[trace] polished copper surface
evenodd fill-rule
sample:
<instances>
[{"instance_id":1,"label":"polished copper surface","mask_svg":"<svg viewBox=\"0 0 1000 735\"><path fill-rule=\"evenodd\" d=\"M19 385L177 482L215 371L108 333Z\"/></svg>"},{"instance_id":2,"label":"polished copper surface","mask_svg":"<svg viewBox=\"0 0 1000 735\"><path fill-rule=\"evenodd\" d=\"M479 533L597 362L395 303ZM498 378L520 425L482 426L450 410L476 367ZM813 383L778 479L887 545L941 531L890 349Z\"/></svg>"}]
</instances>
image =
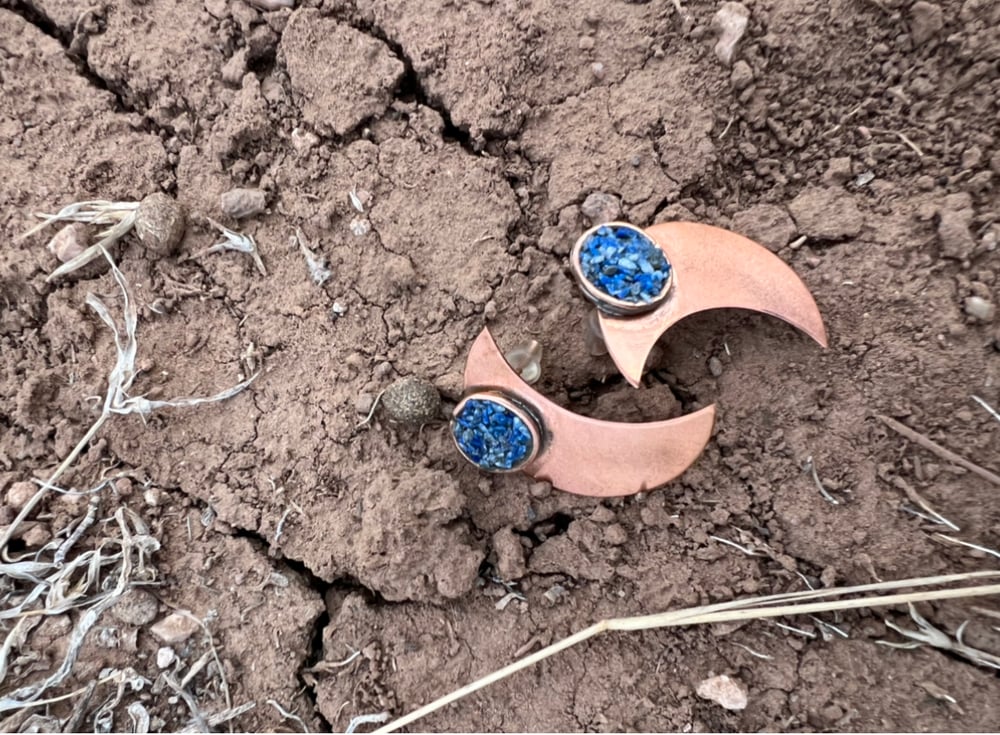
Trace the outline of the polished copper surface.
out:
<instances>
[{"instance_id":1,"label":"polished copper surface","mask_svg":"<svg viewBox=\"0 0 1000 735\"><path fill-rule=\"evenodd\" d=\"M561 490L582 495L603 497L628 495L660 486L681 474L696 460L710 439L715 415L714 405L676 419L644 423L621 423L604 421L577 415L555 404L525 383L505 360L487 328L483 329L472 346L465 369L465 388L468 393L479 391L501 391L532 409L541 420L542 440L538 456L522 468L525 473L550 483Z\"/></svg>"},{"instance_id":2,"label":"polished copper surface","mask_svg":"<svg viewBox=\"0 0 1000 735\"><path fill-rule=\"evenodd\" d=\"M652 226L644 230L662 249L673 268L673 284L667 297L656 310L637 316L619 317L601 313L599 317L602 333L610 355L628 383L638 387L649 352L665 330L685 317L697 312L721 308L739 308L757 311L777 317L802 330L824 347L828 345L826 331L816 303L806 286L792 269L774 254L748 238L714 226L684 222L672 222Z\"/></svg>"}]
</instances>

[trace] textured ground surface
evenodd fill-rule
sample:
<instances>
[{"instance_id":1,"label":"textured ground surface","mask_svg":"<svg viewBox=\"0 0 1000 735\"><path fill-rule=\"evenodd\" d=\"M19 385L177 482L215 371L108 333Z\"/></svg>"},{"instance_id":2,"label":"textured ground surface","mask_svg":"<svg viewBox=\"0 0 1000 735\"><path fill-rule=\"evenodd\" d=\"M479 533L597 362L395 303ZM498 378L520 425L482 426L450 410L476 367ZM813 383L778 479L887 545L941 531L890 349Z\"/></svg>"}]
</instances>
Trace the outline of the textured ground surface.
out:
<instances>
[{"instance_id":1,"label":"textured ground surface","mask_svg":"<svg viewBox=\"0 0 1000 735\"><path fill-rule=\"evenodd\" d=\"M36 212L84 199L127 199L165 190L189 207L192 220L179 254L160 259L131 238L115 253L140 305L138 394L208 395L262 369L252 388L223 404L112 419L65 482L84 487L112 468L133 477L104 498L104 515L123 502L143 516L161 541L158 618L177 606L207 619L235 701L259 703L236 724L250 730L282 726L274 700L312 726L342 730L356 714L410 709L601 617L642 613L804 587L852 583L982 568L989 558L931 540L932 526L901 510L904 484L914 487L974 543L1000 548L999 488L908 443L871 417L886 413L996 472L1000 467L1000 427L969 395L1000 405L1000 317L975 318L962 311L967 297L1000 302L1000 3L994 1L748 0L750 23L729 67L715 54L714 1L528 0L309 0L295 10L262 11L240 0L0 1L0 492L54 467L88 428L114 358L112 336L83 302L89 291L116 302L111 276L89 273L46 284L55 263L42 235L14 243ZM850 636L825 640L814 620L789 621L815 634L811 640L765 623L611 636L570 651L423 721L436 730L990 730L1000 719L1000 679L937 651L883 649L883 612L825 616ZM376 419L359 429L360 409L396 378L413 375L436 383L448 405L459 397L465 350L486 323L503 347L531 335L546 347L542 392L581 413L622 420L656 419L718 403L715 437L695 467L669 487L636 498L599 502L563 494L521 476L483 476L459 460L442 421L411 431ZM802 275L820 303L832 340L826 352L775 320L735 313L700 315L672 329L638 393L583 345L585 308L564 257L588 221L583 202L594 191L610 193L636 225L681 218L731 227L767 245ZM153 681L158 642L142 627L131 646L86 645L67 693L109 666L130 665ZM961 602L922 609L950 632L968 617L967 642L998 652L997 623ZM44 676L58 660L59 627L28 640L3 689ZM255 235L268 275L237 253L200 255L215 239L206 216ZM727 673L749 689L749 707L730 713L694 694L699 681ZM267 211L238 223L223 218L219 195L235 187L259 187L267 194ZM317 287L292 236L299 226L333 275ZM188 708L162 696L149 706L164 728L183 727ZM803 465L809 456L839 505L825 503ZM501 574L527 597L498 610ZM59 509L46 506L35 538L57 524ZM712 536L768 550L747 557ZM176 653L197 660L202 640ZM958 705L931 696L941 686Z\"/></svg>"}]
</instances>

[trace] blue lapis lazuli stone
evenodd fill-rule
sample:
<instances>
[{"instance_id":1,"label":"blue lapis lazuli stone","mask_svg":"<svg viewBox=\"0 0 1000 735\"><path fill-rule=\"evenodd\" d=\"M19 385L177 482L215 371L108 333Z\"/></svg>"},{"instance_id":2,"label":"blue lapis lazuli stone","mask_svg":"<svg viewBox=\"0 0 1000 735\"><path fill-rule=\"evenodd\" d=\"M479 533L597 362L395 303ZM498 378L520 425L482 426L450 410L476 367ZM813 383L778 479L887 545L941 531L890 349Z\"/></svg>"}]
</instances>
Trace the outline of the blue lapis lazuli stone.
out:
<instances>
[{"instance_id":1,"label":"blue lapis lazuli stone","mask_svg":"<svg viewBox=\"0 0 1000 735\"><path fill-rule=\"evenodd\" d=\"M481 468L488 471L512 470L522 464L533 450L533 436L523 420L508 408L492 400L472 398L466 402L452 423L452 430L458 446L469 459Z\"/></svg>"},{"instance_id":2,"label":"blue lapis lazuli stone","mask_svg":"<svg viewBox=\"0 0 1000 735\"><path fill-rule=\"evenodd\" d=\"M636 228L614 225L604 225L595 230L582 244L579 257L583 275L592 285L605 294L619 300L636 304L649 304L662 294L670 276L671 266L662 252L650 238Z\"/></svg>"}]
</instances>

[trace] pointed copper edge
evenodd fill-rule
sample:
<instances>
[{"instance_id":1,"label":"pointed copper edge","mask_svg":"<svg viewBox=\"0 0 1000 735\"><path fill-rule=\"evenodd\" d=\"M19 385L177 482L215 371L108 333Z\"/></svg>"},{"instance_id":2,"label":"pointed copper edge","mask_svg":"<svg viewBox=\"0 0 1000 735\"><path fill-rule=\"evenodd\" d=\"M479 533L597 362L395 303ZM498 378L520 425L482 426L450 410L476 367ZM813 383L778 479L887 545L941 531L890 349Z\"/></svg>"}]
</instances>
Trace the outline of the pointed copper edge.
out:
<instances>
[{"instance_id":1,"label":"pointed copper edge","mask_svg":"<svg viewBox=\"0 0 1000 735\"><path fill-rule=\"evenodd\" d=\"M684 222L672 222L652 226L644 230L662 249L673 268L674 277L671 292L667 299L653 311L639 316L617 317L601 313L599 319L608 351L621 373L632 386L639 387L646 360L654 344L667 329L682 319L697 312L721 308L737 308L753 310L777 317L803 331L825 348L827 344L827 336L820 312L809 290L795 272L782 260L762 246L743 236L714 226Z\"/></svg>"},{"instance_id":2,"label":"pointed copper edge","mask_svg":"<svg viewBox=\"0 0 1000 735\"><path fill-rule=\"evenodd\" d=\"M558 489L575 494L598 497L626 496L660 486L680 475L697 459L710 439L715 415L714 405L676 419L643 423L624 423L603 421L577 415L555 404L525 383L507 363L488 329L484 329L472 345L465 370L465 388L467 392L479 390L499 390L514 398L530 405L542 418L542 445L537 457L522 470L529 475L549 482Z\"/></svg>"}]
</instances>

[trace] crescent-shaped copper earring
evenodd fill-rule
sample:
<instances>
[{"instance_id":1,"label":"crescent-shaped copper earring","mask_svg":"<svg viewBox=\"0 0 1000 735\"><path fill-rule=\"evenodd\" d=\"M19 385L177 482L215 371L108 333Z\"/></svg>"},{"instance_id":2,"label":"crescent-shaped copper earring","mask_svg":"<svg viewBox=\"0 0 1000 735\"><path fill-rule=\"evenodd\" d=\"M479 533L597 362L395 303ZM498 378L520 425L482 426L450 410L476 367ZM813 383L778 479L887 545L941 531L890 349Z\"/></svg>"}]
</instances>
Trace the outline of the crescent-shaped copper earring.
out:
<instances>
[{"instance_id":1,"label":"crescent-shaped copper earring","mask_svg":"<svg viewBox=\"0 0 1000 735\"><path fill-rule=\"evenodd\" d=\"M709 309L736 308L752 310L778 317L806 333L822 346L827 347L827 336L819 310L807 287L789 266L764 247L741 235L714 226L685 222L662 223L643 229L621 222L611 222L592 227L580 237L570 253L570 265L583 292L597 306L600 329L609 354L628 383L638 387L649 352L665 331L686 316Z\"/></svg>"},{"instance_id":2,"label":"crescent-shaped copper earring","mask_svg":"<svg viewBox=\"0 0 1000 735\"><path fill-rule=\"evenodd\" d=\"M710 439L715 413L714 405L676 419L643 423L623 423L604 421L578 415L559 406L530 387L501 353L488 329L483 330L472 345L464 373L465 393L453 412L450 428L456 445L463 456L482 470L493 472L521 471L571 493L599 497L628 495L660 486L681 474L695 461Z\"/></svg>"}]
</instances>

